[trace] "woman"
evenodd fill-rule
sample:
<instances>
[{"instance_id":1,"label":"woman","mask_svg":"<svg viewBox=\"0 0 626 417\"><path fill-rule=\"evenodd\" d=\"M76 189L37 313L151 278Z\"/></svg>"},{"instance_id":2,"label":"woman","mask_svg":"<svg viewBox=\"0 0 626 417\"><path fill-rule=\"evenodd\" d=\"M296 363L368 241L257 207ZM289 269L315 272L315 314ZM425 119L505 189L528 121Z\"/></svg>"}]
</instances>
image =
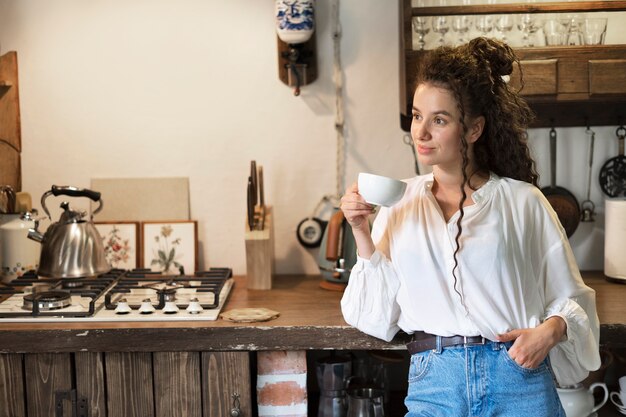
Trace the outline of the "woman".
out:
<instances>
[{"instance_id":1,"label":"woman","mask_svg":"<svg viewBox=\"0 0 626 417\"><path fill-rule=\"evenodd\" d=\"M401 329L414 336L407 347L411 355L408 395L405 402L411 416L565 416L555 389L555 377L560 386L578 383L601 364L598 351L599 324L595 307L595 293L583 283L564 230L551 207L536 185L538 176L527 145L526 128L533 115L526 103L505 84L517 59L509 46L491 39L478 38L456 48L443 47L430 52L419 64L414 100L411 133L420 163L431 166L432 173L407 180L407 190L402 200L391 208L381 208L370 232L368 217L374 209L359 195L356 183L342 197L341 208L353 231L359 255L340 305L346 321L364 332L388 341Z\"/></svg>"}]
</instances>

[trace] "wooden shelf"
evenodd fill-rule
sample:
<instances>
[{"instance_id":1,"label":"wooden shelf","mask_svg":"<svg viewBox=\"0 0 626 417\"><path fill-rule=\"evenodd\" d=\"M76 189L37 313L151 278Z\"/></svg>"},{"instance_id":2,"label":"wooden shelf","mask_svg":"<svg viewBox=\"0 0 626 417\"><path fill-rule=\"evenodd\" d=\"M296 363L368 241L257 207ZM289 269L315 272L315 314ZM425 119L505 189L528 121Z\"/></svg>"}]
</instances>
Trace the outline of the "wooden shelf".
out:
<instances>
[{"instance_id":1,"label":"wooden shelf","mask_svg":"<svg viewBox=\"0 0 626 417\"><path fill-rule=\"evenodd\" d=\"M524 76L524 88L519 92L528 102L536 114L536 119L530 127L555 127L618 125L626 122L626 44L614 45L529 47L515 48ZM486 14L575 12L605 12L626 11L626 1L603 1L495 4L485 5L435 7L420 8L412 7L411 0L401 0L400 15L401 26L400 31L400 103L401 107L400 122L402 130L410 131L412 99L417 65L424 51L413 50L412 16L438 16ZM511 79L511 87L520 89L518 71L515 67Z\"/></svg>"},{"instance_id":2,"label":"wooden shelf","mask_svg":"<svg viewBox=\"0 0 626 417\"><path fill-rule=\"evenodd\" d=\"M614 0L616 1L596 1L574 2L557 2L535 3L530 4L526 3L493 4L462 6L422 7L411 7L411 16L441 16L464 15L512 14L527 13L565 13L588 12L601 12L622 11L626 9L626 1Z\"/></svg>"},{"instance_id":3,"label":"wooden shelf","mask_svg":"<svg viewBox=\"0 0 626 417\"><path fill-rule=\"evenodd\" d=\"M0 88L7 88L12 86L13 84L9 81L4 80L0 80Z\"/></svg>"}]
</instances>

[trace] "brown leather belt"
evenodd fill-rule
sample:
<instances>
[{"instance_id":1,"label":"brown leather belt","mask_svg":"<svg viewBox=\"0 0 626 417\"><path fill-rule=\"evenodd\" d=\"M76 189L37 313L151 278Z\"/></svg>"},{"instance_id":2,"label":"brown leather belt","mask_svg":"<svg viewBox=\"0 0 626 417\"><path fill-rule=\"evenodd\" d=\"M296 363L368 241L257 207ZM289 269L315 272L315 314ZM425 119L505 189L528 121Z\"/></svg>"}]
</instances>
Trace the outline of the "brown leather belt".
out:
<instances>
[{"instance_id":1,"label":"brown leather belt","mask_svg":"<svg viewBox=\"0 0 626 417\"><path fill-rule=\"evenodd\" d=\"M417 353L429 350L437 349L437 337L439 336L429 334L422 332L415 332L413 335L413 340L407 344L407 349L411 355ZM440 337L440 347L442 348L463 345L461 346L483 345L491 341L481 336L468 336L470 337L456 335L455 336L445 337Z\"/></svg>"}]
</instances>

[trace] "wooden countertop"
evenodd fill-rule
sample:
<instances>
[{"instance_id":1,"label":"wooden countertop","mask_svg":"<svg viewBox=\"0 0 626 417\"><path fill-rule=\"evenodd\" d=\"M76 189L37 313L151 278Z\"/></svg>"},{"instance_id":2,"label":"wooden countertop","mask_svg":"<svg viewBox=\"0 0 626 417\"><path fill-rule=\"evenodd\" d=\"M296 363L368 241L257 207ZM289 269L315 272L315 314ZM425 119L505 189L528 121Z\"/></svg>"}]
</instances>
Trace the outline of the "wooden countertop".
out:
<instances>
[{"instance_id":1,"label":"wooden countertop","mask_svg":"<svg viewBox=\"0 0 626 417\"><path fill-rule=\"evenodd\" d=\"M223 311L236 308L255 307L265 307L280 312L281 316L268 322L252 323L234 323L223 320L200 322L196 321L162 322L98 322L94 321L45 323L39 322L15 323L0 322L0 352L61 352L84 351L183 351L240 350L347 349L351 350L372 349L404 349L408 335L401 333L390 343L368 336L346 324L339 309L339 304L342 293L324 290L319 287L320 276L277 276L272 290L246 290L246 277L236 276L234 287ZM601 323L601 342L610 347L626 347L626 285L606 281L602 272L585 272L583 276L587 284L596 290L598 310Z\"/></svg>"}]
</instances>

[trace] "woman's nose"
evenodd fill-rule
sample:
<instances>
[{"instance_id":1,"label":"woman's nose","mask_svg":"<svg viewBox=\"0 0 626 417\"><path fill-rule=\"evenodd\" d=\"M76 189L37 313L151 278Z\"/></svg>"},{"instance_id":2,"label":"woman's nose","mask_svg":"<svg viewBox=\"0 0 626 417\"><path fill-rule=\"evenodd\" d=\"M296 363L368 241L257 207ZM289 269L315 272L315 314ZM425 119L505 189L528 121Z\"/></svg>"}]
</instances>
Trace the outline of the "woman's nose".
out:
<instances>
[{"instance_id":1,"label":"woman's nose","mask_svg":"<svg viewBox=\"0 0 626 417\"><path fill-rule=\"evenodd\" d=\"M414 142L419 141L417 140L424 141L429 140L430 136L425 124L423 123L419 123L414 121L412 125L412 138Z\"/></svg>"}]
</instances>

